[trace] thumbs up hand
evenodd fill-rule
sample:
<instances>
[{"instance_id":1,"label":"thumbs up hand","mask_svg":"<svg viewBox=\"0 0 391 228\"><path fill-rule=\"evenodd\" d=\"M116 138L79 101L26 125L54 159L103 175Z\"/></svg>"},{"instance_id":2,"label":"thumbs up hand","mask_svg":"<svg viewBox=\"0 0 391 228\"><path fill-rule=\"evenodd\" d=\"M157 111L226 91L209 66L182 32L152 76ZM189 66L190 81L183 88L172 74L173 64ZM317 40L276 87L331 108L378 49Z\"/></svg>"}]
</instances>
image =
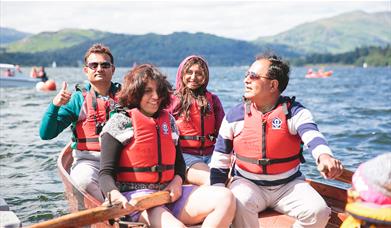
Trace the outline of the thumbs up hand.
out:
<instances>
[{"instance_id":1,"label":"thumbs up hand","mask_svg":"<svg viewBox=\"0 0 391 228\"><path fill-rule=\"evenodd\" d=\"M67 90L67 84L68 83L64 82L62 83L62 87L58 94L54 97L53 102L54 105L59 107L68 103L71 97L72 93Z\"/></svg>"}]
</instances>

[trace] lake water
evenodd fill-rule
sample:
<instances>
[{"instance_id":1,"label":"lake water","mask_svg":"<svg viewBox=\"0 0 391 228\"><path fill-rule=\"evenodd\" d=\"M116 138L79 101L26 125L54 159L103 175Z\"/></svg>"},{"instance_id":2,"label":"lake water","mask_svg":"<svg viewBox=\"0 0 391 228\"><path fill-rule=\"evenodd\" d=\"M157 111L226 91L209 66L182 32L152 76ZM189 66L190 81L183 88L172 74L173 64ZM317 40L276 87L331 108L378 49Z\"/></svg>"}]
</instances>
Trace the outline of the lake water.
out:
<instances>
[{"instance_id":1,"label":"lake water","mask_svg":"<svg viewBox=\"0 0 391 228\"><path fill-rule=\"evenodd\" d=\"M284 95L295 96L297 100L312 111L320 129L327 138L336 157L341 159L346 168L355 170L360 163L383 153L391 152L391 85L391 68L371 68L333 67L334 75L326 79L304 79L306 68L293 68L289 85ZM71 133L69 128L55 139L48 141L40 140L38 132L40 120L48 105L56 93L52 92L36 92L34 88L0 88L0 196L6 200L10 207L22 221L23 225L27 225L62 215L68 213L67 203L64 198L63 186L58 175L56 160L60 151L70 139ZM219 96L226 111L241 100L243 89L243 76L247 67L212 67L210 83L208 88ZM67 80L70 89L77 83L83 83L86 77L80 68L56 68L47 70L48 76L56 81L59 88L61 81ZM313 161L309 154L305 153L307 163L302 166L307 176L324 182L317 172ZM169 80L174 84L176 68L161 68L169 76ZM113 80L121 83L123 74L128 70L124 68L118 68ZM25 67L24 72L30 71Z\"/></svg>"}]
</instances>

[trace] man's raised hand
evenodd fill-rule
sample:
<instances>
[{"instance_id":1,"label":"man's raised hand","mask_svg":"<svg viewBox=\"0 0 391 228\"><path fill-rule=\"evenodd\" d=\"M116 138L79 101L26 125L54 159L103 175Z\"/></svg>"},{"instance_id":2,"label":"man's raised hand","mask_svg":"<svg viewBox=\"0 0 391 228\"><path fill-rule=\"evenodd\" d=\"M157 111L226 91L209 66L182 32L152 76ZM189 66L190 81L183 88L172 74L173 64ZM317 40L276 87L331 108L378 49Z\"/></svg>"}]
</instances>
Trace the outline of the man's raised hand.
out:
<instances>
[{"instance_id":1,"label":"man's raised hand","mask_svg":"<svg viewBox=\"0 0 391 228\"><path fill-rule=\"evenodd\" d=\"M72 93L67 90L67 84L68 83L64 82L62 83L62 87L58 94L54 97L53 102L54 105L59 107L68 103L71 97Z\"/></svg>"}]
</instances>

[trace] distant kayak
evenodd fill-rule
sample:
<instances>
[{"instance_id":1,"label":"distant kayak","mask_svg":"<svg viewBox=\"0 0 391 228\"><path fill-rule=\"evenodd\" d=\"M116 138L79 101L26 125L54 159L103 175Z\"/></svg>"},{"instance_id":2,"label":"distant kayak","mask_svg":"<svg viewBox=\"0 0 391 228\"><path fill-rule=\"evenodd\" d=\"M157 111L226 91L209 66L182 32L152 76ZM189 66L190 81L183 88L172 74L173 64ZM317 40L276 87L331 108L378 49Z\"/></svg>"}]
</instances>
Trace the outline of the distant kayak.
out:
<instances>
[{"instance_id":1,"label":"distant kayak","mask_svg":"<svg viewBox=\"0 0 391 228\"><path fill-rule=\"evenodd\" d=\"M306 73L305 78L327 78L331 76L332 76L333 72L334 71L320 71L314 72L310 71Z\"/></svg>"}]
</instances>

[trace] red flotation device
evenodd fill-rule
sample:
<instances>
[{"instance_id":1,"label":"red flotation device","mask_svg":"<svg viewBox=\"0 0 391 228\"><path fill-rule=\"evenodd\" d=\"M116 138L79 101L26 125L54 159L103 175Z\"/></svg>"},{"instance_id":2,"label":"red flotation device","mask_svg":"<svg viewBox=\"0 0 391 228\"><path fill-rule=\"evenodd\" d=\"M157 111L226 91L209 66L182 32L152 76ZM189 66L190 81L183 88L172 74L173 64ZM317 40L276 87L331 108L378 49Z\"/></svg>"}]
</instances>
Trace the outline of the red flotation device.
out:
<instances>
[{"instance_id":1,"label":"red flotation device","mask_svg":"<svg viewBox=\"0 0 391 228\"><path fill-rule=\"evenodd\" d=\"M36 89L39 91L55 91L56 89L56 84L54 80L53 80L50 79L45 82L38 82L36 85Z\"/></svg>"}]
</instances>

